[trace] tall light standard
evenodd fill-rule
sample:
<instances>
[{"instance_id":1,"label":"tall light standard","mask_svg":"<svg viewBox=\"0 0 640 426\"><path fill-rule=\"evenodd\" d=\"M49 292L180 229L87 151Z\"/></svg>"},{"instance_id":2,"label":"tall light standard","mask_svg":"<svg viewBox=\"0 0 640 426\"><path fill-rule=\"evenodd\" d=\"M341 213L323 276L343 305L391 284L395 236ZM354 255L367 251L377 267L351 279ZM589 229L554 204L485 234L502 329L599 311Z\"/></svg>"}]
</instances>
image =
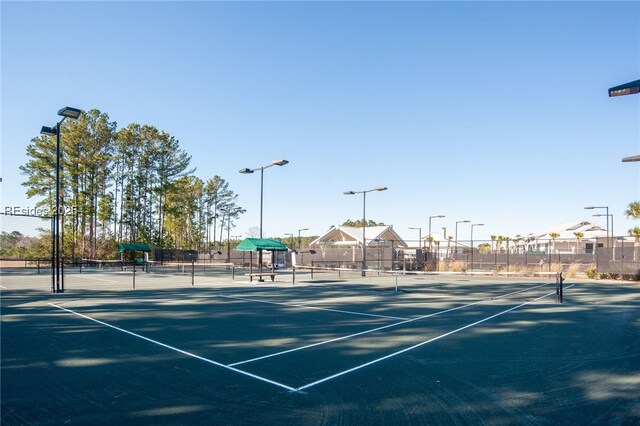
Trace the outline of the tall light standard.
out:
<instances>
[{"instance_id":1,"label":"tall light standard","mask_svg":"<svg viewBox=\"0 0 640 426\"><path fill-rule=\"evenodd\" d=\"M378 191L382 191L387 190L387 187L377 187L368 190L360 191L345 191L343 195L353 195L361 193L363 194L363 229L362 246L363 250L362 265L362 277L366 276L365 269L366 271L366 241L365 237L366 223L366 194L369 192Z\"/></svg>"},{"instance_id":2,"label":"tall light standard","mask_svg":"<svg viewBox=\"0 0 640 426\"><path fill-rule=\"evenodd\" d=\"M463 220L461 221L456 221L455 224L455 248L457 254L458 252L458 245L457 228L459 223L470 223L470 220Z\"/></svg>"},{"instance_id":3,"label":"tall light standard","mask_svg":"<svg viewBox=\"0 0 640 426\"><path fill-rule=\"evenodd\" d=\"M605 209L606 211L607 222L606 223L607 246L608 248L609 246L609 215L609 210L608 206L588 206L583 209L593 210L594 209ZM612 218L611 232L613 235L613 220ZM606 216L604 215L592 215L595 216Z\"/></svg>"},{"instance_id":4,"label":"tall light standard","mask_svg":"<svg viewBox=\"0 0 640 426\"><path fill-rule=\"evenodd\" d=\"M50 136L56 136L56 199L54 217L54 241L53 245L54 249L54 253L55 273L51 272L55 277L55 283L54 292L64 292L64 274L61 274L60 235L61 231L60 220L60 177L61 161L60 138L61 126L66 118L77 119L81 113L80 109L69 107L64 107L58 111L58 115L63 118L53 127L42 126L41 133Z\"/></svg>"},{"instance_id":5,"label":"tall light standard","mask_svg":"<svg viewBox=\"0 0 640 426\"><path fill-rule=\"evenodd\" d=\"M429 230L428 228L429 234L429 241L430 239L429 251L431 254L432 250L432 239L433 241L431 226L431 220L434 218L443 218L446 216L442 215L437 215L433 216L429 216Z\"/></svg>"},{"instance_id":6,"label":"tall light standard","mask_svg":"<svg viewBox=\"0 0 640 426\"><path fill-rule=\"evenodd\" d=\"M484 224L480 223L476 224L472 224L471 227L471 237L470 235L471 241L471 270L473 270L473 252L474 254L473 245L473 228L476 226L484 226Z\"/></svg>"},{"instance_id":7,"label":"tall light standard","mask_svg":"<svg viewBox=\"0 0 640 426\"><path fill-rule=\"evenodd\" d=\"M289 163L287 162L289 161L282 159L278 160L274 160L268 165L261 167L252 169L248 168L244 168L239 171L242 174L251 174L258 170L260 171L261 175L260 198L260 238L263 239L263 182L264 170L270 167L275 166L283 166ZM262 250L259 250L259 272L262 273L263 269L263 255ZM259 280L261 282L265 280L260 275Z\"/></svg>"},{"instance_id":8,"label":"tall light standard","mask_svg":"<svg viewBox=\"0 0 640 426\"><path fill-rule=\"evenodd\" d=\"M419 232L419 246L421 250L422 248L422 228L420 227L409 227L409 229L414 230L418 230Z\"/></svg>"},{"instance_id":9,"label":"tall light standard","mask_svg":"<svg viewBox=\"0 0 640 426\"><path fill-rule=\"evenodd\" d=\"M419 232L419 248L421 251L420 257L422 258L422 263L424 266L424 260L422 250L423 246L422 239L422 228L420 227L409 227L409 229L414 230L418 230ZM415 259L416 263L416 267L418 267L418 253L416 249Z\"/></svg>"},{"instance_id":10,"label":"tall light standard","mask_svg":"<svg viewBox=\"0 0 640 426\"><path fill-rule=\"evenodd\" d=\"M291 237L290 238L290 242L289 240L290 244L292 251L294 247L293 246L293 242L294 234L292 233L286 233L283 235Z\"/></svg>"},{"instance_id":11,"label":"tall light standard","mask_svg":"<svg viewBox=\"0 0 640 426\"><path fill-rule=\"evenodd\" d=\"M640 80L637 80L610 88L608 90L609 97L615 97L628 95L640 93ZM640 161L640 155L636 155L623 158L621 162L636 162Z\"/></svg>"},{"instance_id":12,"label":"tall light standard","mask_svg":"<svg viewBox=\"0 0 640 426\"><path fill-rule=\"evenodd\" d=\"M597 217L607 217L607 226L609 222L609 217L611 217L611 226L610 237L612 241L615 241L615 239L613 231L613 214L607 214L595 214L592 216ZM608 234L607 240L609 241L609 231ZM607 246L609 246L609 242L607 242Z\"/></svg>"},{"instance_id":13,"label":"tall light standard","mask_svg":"<svg viewBox=\"0 0 640 426\"><path fill-rule=\"evenodd\" d=\"M301 250L301 231L305 231L310 229L308 228L300 228L302 229L298 229L298 250Z\"/></svg>"}]
</instances>

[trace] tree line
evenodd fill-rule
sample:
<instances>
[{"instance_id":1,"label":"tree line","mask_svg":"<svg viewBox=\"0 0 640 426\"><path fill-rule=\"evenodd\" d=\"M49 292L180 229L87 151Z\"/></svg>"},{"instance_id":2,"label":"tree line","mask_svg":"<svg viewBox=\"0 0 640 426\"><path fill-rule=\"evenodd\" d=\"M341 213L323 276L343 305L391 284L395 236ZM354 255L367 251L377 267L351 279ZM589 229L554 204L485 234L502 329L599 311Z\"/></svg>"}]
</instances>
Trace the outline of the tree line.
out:
<instances>
[{"instance_id":1,"label":"tree line","mask_svg":"<svg viewBox=\"0 0 640 426\"><path fill-rule=\"evenodd\" d=\"M60 211L64 212L63 221L65 255L74 258L106 258L115 253L118 244L127 242L146 243L158 248L188 249L202 251L222 244L224 231L228 227L234 228L234 221L246 211L237 204L237 196L222 177L215 175L205 181L194 175L195 168L191 167L191 157L181 146L174 136L153 126L132 123L121 129L107 114L95 109L83 113L78 120L66 120L61 127L61 172ZM28 197L40 197L36 207L54 210L56 190L56 137L41 135L32 139L27 148L28 162L19 168L26 179L23 183Z\"/></svg>"}]
</instances>

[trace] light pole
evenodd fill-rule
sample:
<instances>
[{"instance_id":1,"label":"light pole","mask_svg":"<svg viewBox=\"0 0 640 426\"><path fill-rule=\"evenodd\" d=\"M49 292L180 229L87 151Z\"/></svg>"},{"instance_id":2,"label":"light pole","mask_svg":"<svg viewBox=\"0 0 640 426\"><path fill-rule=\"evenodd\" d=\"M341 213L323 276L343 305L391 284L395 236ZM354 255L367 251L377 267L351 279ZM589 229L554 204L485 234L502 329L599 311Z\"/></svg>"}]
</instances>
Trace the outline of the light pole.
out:
<instances>
[{"instance_id":1,"label":"light pole","mask_svg":"<svg viewBox=\"0 0 640 426\"><path fill-rule=\"evenodd\" d=\"M608 206L588 206L583 209L593 210L596 209L605 209L606 211L606 215L595 215L595 214L592 216L606 216L607 218L606 230L607 240L607 247L609 247L609 215L609 210ZM612 217L611 231L612 237L613 235L613 219Z\"/></svg>"},{"instance_id":2,"label":"light pole","mask_svg":"<svg viewBox=\"0 0 640 426\"><path fill-rule=\"evenodd\" d=\"M610 88L608 90L609 97L615 97L640 93L640 80L636 80L631 82ZM624 157L621 162L636 162L640 161L640 155L636 155L634 156Z\"/></svg>"},{"instance_id":3,"label":"light pole","mask_svg":"<svg viewBox=\"0 0 640 426\"><path fill-rule=\"evenodd\" d=\"M294 234L292 233L286 233L283 235L291 237L290 238L290 244L292 251L293 249L293 242Z\"/></svg>"},{"instance_id":4,"label":"light pole","mask_svg":"<svg viewBox=\"0 0 640 426\"><path fill-rule=\"evenodd\" d=\"M282 159L278 160L274 160L268 165L261 167L252 169L248 168L244 168L239 171L242 174L251 174L260 169L261 176L260 197L260 239L264 238L263 237L263 182L264 170L270 167L275 166L283 166L289 163L287 162L289 161ZM262 273L263 269L263 255L262 250L259 250L259 272ZM265 280L260 276L258 281L262 282Z\"/></svg>"},{"instance_id":5,"label":"light pole","mask_svg":"<svg viewBox=\"0 0 640 426\"><path fill-rule=\"evenodd\" d=\"M241 237L242 239L242 235L236 235L231 237L237 242ZM244 257L245 251L242 251L242 265L240 266L244 267ZM234 248L235 249L239 244L238 242Z\"/></svg>"},{"instance_id":6,"label":"light pole","mask_svg":"<svg viewBox=\"0 0 640 426\"><path fill-rule=\"evenodd\" d=\"M222 210L221 213L226 216L227 222L227 258L226 262L230 264L230 253L231 249L230 242L230 228L231 216L232 212L229 210ZM222 239L222 234L221 236L221 241ZM224 221L224 217L223 215L223 219ZM224 222L223 225L224 227Z\"/></svg>"},{"instance_id":7,"label":"light pole","mask_svg":"<svg viewBox=\"0 0 640 426\"><path fill-rule=\"evenodd\" d=\"M298 229L298 250L301 250L301 231L305 231L310 229L308 228L301 228L303 229Z\"/></svg>"},{"instance_id":8,"label":"light pole","mask_svg":"<svg viewBox=\"0 0 640 426\"><path fill-rule=\"evenodd\" d=\"M471 241L471 268L469 269L473 270L473 255L474 251L473 246L473 230L474 226L484 226L484 224L480 223L476 224L472 224L471 227L471 237L470 235Z\"/></svg>"},{"instance_id":9,"label":"light pole","mask_svg":"<svg viewBox=\"0 0 640 426\"><path fill-rule=\"evenodd\" d=\"M429 237L430 241L429 250L431 254L432 248L432 240L433 240L431 228L431 220L434 218L443 218L446 216L442 215L437 215L433 216L429 216Z\"/></svg>"},{"instance_id":10,"label":"light pole","mask_svg":"<svg viewBox=\"0 0 640 426\"><path fill-rule=\"evenodd\" d=\"M409 229L414 230L418 230L419 232L419 246L421 250L422 248L422 228L420 227L409 227Z\"/></svg>"},{"instance_id":11,"label":"light pole","mask_svg":"<svg viewBox=\"0 0 640 426\"><path fill-rule=\"evenodd\" d=\"M347 195L353 195L361 193L363 194L363 225L362 246L363 250L362 263L362 277L366 276L365 269L366 271L366 241L365 237L366 221L366 194L369 192L378 191L382 191L387 190L387 187L377 187L368 190L358 191L346 191L342 194Z\"/></svg>"},{"instance_id":12,"label":"light pole","mask_svg":"<svg viewBox=\"0 0 640 426\"><path fill-rule=\"evenodd\" d=\"M607 214L595 214L592 216L597 217L607 217L607 226L609 222L609 217L611 217L611 226L610 237L612 241L615 241L615 237L613 231L613 214ZM608 234L607 240L609 241L609 232L608 232L607 236ZM608 242L607 241L607 246L609 246L609 242Z\"/></svg>"},{"instance_id":13,"label":"light pole","mask_svg":"<svg viewBox=\"0 0 640 426\"><path fill-rule=\"evenodd\" d=\"M456 221L455 224L455 248L457 254L458 252L458 241L457 232L458 224L461 223L470 223L470 220L463 220L459 221Z\"/></svg>"},{"instance_id":14,"label":"light pole","mask_svg":"<svg viewBox=\"0 0 640 426\"><path fill-rule=\"evenodd\" d=\"M52 292L64 292L64 274L61 274L60 236L61 232L60 219L60 177L61 161L60 138L61 126L66 118L77 119L81 113L80 109L69 107L64 107L58 111L58 115L63 118L53 127L42 126L41 133L50 136L56 136L56 199L54 217L54 227L53 232L54 242L52 247L54 248L54 261L55 265L52 271L54 277L55 285Z\"/></svg>"}]
</instances>

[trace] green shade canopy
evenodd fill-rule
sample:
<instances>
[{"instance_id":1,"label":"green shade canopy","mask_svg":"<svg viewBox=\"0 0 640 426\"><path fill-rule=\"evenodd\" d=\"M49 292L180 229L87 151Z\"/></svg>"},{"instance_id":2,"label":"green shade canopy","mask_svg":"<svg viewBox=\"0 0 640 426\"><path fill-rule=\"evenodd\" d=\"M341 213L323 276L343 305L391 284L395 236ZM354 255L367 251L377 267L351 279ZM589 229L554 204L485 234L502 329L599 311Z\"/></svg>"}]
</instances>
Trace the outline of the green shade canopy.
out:
<instances>
[{"instance_id":1,"label":"green shade canopy","mask_svg":"<svg viewBox=\"0 0 640 426\"><path fill-rule=\"evenodd\" d=\"M240 243L236 248L236 250L243 251L258 251L262 250L273 251L288 251L288 247L284 244L279 241L270 239L251 238L247 238Z\"/></svg>"},{"instance_id":2,"label":"green shade canopy","mask_svg":"<svg viewBox=\"0 0 640 426\"><path fill-rule=\"evenodd\" d=\"M118 248L118 252L121 253L127 251L135 251L150 252L151 248L146 244L119 244Z\"/></svg>"}]
</instances>

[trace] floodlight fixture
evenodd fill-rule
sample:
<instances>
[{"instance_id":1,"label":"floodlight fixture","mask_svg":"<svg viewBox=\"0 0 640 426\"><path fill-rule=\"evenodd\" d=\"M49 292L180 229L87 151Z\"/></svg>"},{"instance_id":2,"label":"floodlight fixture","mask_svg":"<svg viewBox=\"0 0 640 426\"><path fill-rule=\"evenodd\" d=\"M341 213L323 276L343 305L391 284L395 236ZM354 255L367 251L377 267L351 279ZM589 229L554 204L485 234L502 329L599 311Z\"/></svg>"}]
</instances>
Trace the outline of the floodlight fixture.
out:
<instances>
[{"instance_id":1,"label":"floodlight fixture","mask_svg":"<svg viewBox=\"0 0 640 426\"><path fill-rule=\"evenodd\" d=\"M62 117L75 119L79 118L80 115L82 111L79 109L67 106L63 108L58 111L58 115L62 116Z\"/></svg>"},{"instance_id":2,"label":"floodlight fixture","mask_svg":"<svg viewBox=\"0 0 640 426\"><path fill-rule=\"evenodd\" d=\"M58 132L56 126L52 127L44 126L42 126L40 133L44 135L52 136L56 136Z\"/></svg>"},{"instance_id":3,"label":"floodlight fixture","mask_svg":"<svg viewBox=\"0 0 640 426\"><path fill-rule=\"evenodd\" d=\"M244 168L240 170L239 169L239 173L244 174L249 174L254 173L254 169Z\"/></svg>"},{"instance_id":4,"label":"floodlight fixture","mask_svg":"<svg viewBox=\"0 0 640 426\"><path fill-rule=\"evenodd\" d=\"M610 88L608 90L609 97L614 97L635 94L640 93L640 80L636 80L631 82Z\"/></svg>"},{"instance_id":5,"label":"floodlight fixture","mask_svg":"<svg viewBox=\"0 0 640 426\"><path fill-rule=\"evenodd\" d=\"M289 162L290 161L283 159L279 159L281 160L276 160L272 161L272 165L282 166L288 164Z\"/></svg>"}]
</instances>

